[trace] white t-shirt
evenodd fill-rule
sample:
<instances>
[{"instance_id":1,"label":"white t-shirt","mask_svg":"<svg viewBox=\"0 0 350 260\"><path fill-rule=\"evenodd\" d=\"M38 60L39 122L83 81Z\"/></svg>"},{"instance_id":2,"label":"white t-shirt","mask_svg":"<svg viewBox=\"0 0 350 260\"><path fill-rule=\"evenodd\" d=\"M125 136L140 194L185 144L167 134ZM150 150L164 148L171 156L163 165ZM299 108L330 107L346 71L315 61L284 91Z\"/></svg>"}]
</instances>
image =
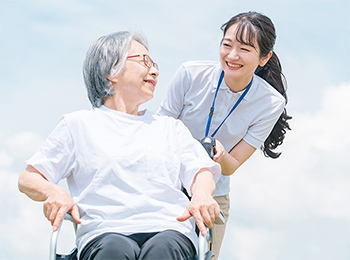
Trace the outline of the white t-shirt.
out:
<instances>
[{"instance_id":1,"label":"white t-shirt","mask_svg":"<svg viewBox=\"0 0 350 260\"><path fill-rule=\"evenodd\" d=\"M173 77L168 87L167 93L161 103L158 113L180 119L190 130L194 138L199 140L204 137L209 113L222 69L220 63L212 61L192 61L182 64ZM282 113L285 106L285 99L281 94L259 76L254 75L252 85L250 89L242 101L220 128L214 137L220 141L228 152L242 139L254 147L259 148L267 138L273 127ZM235 93L231 91L223 80L218 92L215 104L215 108L210 128L209 135L211 135L227 115L235 103L244 91ZM229 193L230 189L228 176L222 176L217 184L215 194L217 196L225 195Z\"/></svg>"},{"instance_id":2,"label":"white t-shirt","mask_svg":"<svg viewBox=\"0 0 350 260\"><path fill-rule=\"evenodd\" d=\"M180 120L176 120L170 117L156 115L146 110L143 116L134 116L103 107L80 111L65 115L47 139L41 149L25 162L34 167L44 175L50 182L57 183L62 179L66 178L71 193L80 210L82 222L78 229L76 245L81 248L93 238L105 232L116 232L124 234L129 234L143 232L156 232L168 229L176 230L186 235L197 247L197 237L194 231L194 222L192 218L188 221L178 222L175 217L182 215L188 203L188 199L181 190L182 185L189 191L194 177L198 170L207 167L214 175L216 181L220 178L220 166L212 161L198 142L193 138L188 130Z\"/></svg>"}]
</instances>

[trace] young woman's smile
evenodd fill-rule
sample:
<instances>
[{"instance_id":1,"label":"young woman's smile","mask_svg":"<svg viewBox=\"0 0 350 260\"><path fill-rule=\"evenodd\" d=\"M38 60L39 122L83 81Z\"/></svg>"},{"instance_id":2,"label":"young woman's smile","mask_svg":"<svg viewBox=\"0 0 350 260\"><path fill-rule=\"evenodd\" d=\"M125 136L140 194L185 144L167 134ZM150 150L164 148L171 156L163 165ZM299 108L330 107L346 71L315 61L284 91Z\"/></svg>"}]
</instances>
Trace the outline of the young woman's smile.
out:
<instances>
[{"instance_id":1,"label":"young woman's smile","mask_svg":"<svg viewBox=\"0 0 350 260\"><path fill-rule=\"evenodd\" d=\"M260 57L260 51L256 42L253 46L243 42L239 41L237 35L237 24L230 27L227 31L222 41L220 48L220 58L223 69L225 73L225 83L229 86L231 90L237 92L242 90L248 85L251 80L256 69L260 65L265 65L266 62L262 63L262 59Z\"/></svg>"}]
</instances>

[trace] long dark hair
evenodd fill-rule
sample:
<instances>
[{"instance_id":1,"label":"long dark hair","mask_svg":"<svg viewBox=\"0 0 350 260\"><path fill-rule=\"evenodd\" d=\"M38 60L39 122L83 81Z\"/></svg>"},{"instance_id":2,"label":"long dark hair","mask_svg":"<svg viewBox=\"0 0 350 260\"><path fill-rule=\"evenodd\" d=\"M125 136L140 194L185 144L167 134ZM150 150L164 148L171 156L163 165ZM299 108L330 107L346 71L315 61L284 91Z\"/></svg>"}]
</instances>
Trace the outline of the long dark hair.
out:
<instances>
[{"instance_id":1,"label":"long dark hair","mask_svg":"<svg viewBox=\"0 0 350 260\"><path fill-rule=\"evenodd\" d=\"M278 92L282 94L286 101L288 101L286 91L286 79L282 72L282 67L277 55L273 50L276 38L275 28L271 20L266 16L256 12L245 12L237 15L233 17L226 23L221 26L224 37L227 30L232 25L237 24L237 29L236 38L239 42L250 45L254 47L255 39L258 44L260 51L260 58L265 57L271 50L273 54L264 67L259 66L255 72L255 74L261 77L277 90ZM262 145L261 149L266 157L277 158L282 154L281 153L272 151L282 144L287 130L291 130L288 122L292 117L288 115L286 109L284 109L269 135Z\"/></svg>"}]
</instances>

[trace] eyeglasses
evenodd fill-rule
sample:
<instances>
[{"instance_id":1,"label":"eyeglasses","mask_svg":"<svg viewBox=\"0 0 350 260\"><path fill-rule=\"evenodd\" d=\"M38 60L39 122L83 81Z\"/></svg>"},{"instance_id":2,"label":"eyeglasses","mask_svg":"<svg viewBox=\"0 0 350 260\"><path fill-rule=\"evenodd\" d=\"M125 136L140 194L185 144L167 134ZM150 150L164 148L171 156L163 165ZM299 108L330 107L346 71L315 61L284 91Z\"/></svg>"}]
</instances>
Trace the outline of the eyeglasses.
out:
<instances>
[{"instance_id":1,"label":"eyeglasses","mask_svg":"<svg viewBox=\"0 0 350 260\"><path fill-rule=\"evenodd\" d=\"M158 64L154 63L150 56L146 54L139 54L137 55L133 55L127 56L127 59L138 57L140 57L140 61L141 59L144 63L146 67L150 69L152 66L158 70Z\"/></svg>"}]
</instances>

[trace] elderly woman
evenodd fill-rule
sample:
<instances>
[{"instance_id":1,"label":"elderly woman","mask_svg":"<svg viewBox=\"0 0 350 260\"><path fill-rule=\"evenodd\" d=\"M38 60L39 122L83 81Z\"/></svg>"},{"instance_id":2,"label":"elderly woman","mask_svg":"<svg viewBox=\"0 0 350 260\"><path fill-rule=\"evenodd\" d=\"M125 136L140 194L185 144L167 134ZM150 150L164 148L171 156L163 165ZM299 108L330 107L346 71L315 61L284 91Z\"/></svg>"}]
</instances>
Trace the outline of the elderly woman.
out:
<instances>
[{"instance_id":1,"label":"elderly woman","mask_svg":"<svg viewBox=\"0 0 350 260\"><path fill-rule=\"evenodd\" d=\"M139 106L152 99L159 74L157 64L150 58L146 41L142 36L127 32L118 32L99 38L89 49L84 64L84 78L90 100L93 106L91 110L74 112L64 116L39 150L27 162L27 167L19 179L19 190L34 200L43 202L45 216L52 224L54 231L58 228L66 212L70 212L74 220L79 224L76 241L79 259L193 259L196 253L197 238L194 227L196 223L202 235L206 233L205 226L211 227L219 213L219 206L213 198L215 182L220 176L220 166L211 160L199 142L193 139L189 131L181 122L170 117L156 115L147 110L139 111ZM59 181L66 178L70 192L57 185ZM182 187L189 191L192 198L190 202L182 191Z\"/></svg>"}]
</instances>

